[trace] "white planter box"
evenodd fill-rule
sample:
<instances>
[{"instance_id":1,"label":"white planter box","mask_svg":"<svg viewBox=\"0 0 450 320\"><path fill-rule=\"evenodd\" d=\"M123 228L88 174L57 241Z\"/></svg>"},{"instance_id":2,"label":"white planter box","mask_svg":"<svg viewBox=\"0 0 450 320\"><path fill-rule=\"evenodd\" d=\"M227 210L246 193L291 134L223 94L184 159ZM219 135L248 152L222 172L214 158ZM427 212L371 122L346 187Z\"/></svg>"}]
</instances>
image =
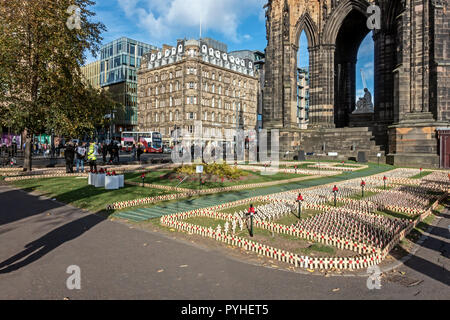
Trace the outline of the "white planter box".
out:
<instances>
[{"instance_id":1,"label":"white planter box","mask_svg":"<svg viewBox=\"0 0 450 320\"><path fill-rule=\"evenodd\" d=\"M94 186L95 186L97 180L97 176L99 175L93 173L91 176L91 185Z\"/></svg>"},{"instance_id":2,"label":"white planter box","mask_svg":"<svg viewBox=\"0 0 450 320\"><path fill-rule=\"evenodd\" d=\"M119 176L106 176L105 179L105 189L108 190L114 190L119 189Z\"/></svg>"},{"instance_id":3,"label":"white planter box","mask_svg":"<svg viewBox=\"0 0 450 320\"><path fill-rule=\"evenodd\" d=\"M119 186L120 188L124 188L124 175L120 175L118 176L119 180Z\"/></svg>"},{"instance_id":4,"label":"white planter box","mask_svg":"<svg viewBox=\"0 0 450 320\"><path fill-rule=\"evenodd\" d=\"M94 184L93 181L93 175L94 177L93 173L89 173L88 176L88 185L92 185Z\"/></svg>"},{"instance_id":5,"label":"white planter box","mask_svg":"<svg viewBox=\"0 0 450 320\"><path fill-rule=\"evenodd\" d=\"M105 185L105 180L106 174L97 174L97 176L95 182L95 187L100 188L100 187L104 187Z\"/></svg>"}]
</instances>

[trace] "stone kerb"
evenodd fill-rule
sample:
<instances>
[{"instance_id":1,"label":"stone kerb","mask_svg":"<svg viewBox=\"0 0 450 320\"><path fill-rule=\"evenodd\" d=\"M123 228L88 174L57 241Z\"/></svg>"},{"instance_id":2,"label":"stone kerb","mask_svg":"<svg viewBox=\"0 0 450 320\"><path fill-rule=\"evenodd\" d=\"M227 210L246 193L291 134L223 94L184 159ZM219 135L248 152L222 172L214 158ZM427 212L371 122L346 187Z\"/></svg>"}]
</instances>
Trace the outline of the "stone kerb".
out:
<instances>
[{"instance_id":1,"label":"stone kerb","mask_svg":"<svg viewBox=\"0 0 450 320\"><path fill-rule=\"evenodd\" d=\"M21 176L9 177L5 177L4 180L7 181L17 181L33 179L51 178L64 177L86 177L89 175L86 173L57 173L53 174L40 174Z\"/></svg>"}]
</instances>

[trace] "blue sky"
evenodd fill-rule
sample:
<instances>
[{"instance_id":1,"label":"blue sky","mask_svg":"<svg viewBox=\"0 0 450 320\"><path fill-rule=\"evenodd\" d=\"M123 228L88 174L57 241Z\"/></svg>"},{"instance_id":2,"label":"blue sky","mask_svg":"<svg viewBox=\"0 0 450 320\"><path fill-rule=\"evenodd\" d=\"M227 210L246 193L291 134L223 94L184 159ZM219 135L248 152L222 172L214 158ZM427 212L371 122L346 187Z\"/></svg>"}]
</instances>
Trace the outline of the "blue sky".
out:
<instances>
[{"instance_id":1,"label":"blue sky","mask_svg":"<svg viewBox=\"0 0 450 320\"><path fill-rule=\"evenodd\" d=\"M226 43L229 51L247 49L264 51L267 43L265 25L265 13L263 7L267 0L97 0L95 5L91 8L96 14L95 20L103 22L107 28L107 32L102 34L105 43L124 36L160 47L165 43L175 45L178 38L199 38L200 28L200 21L202 21L202 36L213 38ZM358 56L357 75L357 97L363 92L363 87L359 69L364 68L369 88L373 93L373 43L370 33L361 45ZM304 32L300 40L299 59L299 66L307 66L307 43ZM86 62L91 62L97 59L89 55Z\"/></svg>"}]
</instances>

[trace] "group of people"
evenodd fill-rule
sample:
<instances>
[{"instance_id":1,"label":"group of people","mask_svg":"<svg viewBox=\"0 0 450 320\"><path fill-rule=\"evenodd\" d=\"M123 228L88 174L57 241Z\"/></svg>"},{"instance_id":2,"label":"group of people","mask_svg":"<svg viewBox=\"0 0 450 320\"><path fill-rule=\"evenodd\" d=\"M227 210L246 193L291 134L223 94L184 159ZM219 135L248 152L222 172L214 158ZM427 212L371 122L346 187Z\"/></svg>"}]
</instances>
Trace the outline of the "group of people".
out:
<instances>
[{"instance_id":1,"label":"group of people","mask_svg":"<svg viewBox=\"0 0 450 320\"><path fill-rule=\"evenodd\" d=\"M90 167L90 171L97 171L97 165L96 163L98 154L98 147L96 143L92 140L88 145L84 142L78 144L71 141L66 144L65 151L64 155L66 163L66 173L74 173L73 167L74 165L74 160L76 164L76 173L84 172L84 163L87 161Z\"/></svg>"},{"instance_id":2,"label":"group of people","mask_svg":"<svg viewBox=\"0 0 450 320\"><path fill-rule=\"evenodd\" d=\"M103 163L119 164L120 160L119 158L120 146L118 142L113 140L109 144L105 142L102 144L96 144L93 140L88 144L84 142L76 143L72 141L66 144L65 147L64 155L66 162L66 173L74 173L73 167L75 162L77 173L84 172L84 163L88 161L91 171L97 170L97 157L102 155ZM109 162L107 159L108 153L110 155Z\"/></svg>"},{"instance_id":3,"label":"group of people","mask_svg":"<svg viewBox=\"0 0 450 320\"><path fill-rule=\"evenodd\" d=\"M108 154L110 155L109 163L112 163L119 164L120 160L119 161L120 146L118 142L113 140L108 144L105 141L101 146L101 151L103 158L103 162L106 163Z\"/></svg>"}]
</instances>

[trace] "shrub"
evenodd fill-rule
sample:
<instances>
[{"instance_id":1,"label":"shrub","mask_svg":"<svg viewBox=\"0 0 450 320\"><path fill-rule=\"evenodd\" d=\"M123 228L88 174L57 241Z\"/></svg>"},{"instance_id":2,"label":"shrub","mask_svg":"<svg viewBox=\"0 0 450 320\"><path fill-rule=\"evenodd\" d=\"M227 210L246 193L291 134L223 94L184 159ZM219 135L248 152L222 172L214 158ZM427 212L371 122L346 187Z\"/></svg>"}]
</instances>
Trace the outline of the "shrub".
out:
<instances>
[{"instance_id":1,"label":"shrub","mask_svg":"<svg viewBox=\"0 0 450 320\"><path fill-rule=\"evenodd\" d=\"M204 168L204 173L213 176L217 176L222 177L233 180L237 179L243 176L247 176L248 174L247 172L231 166L225 163L213 163L211 164L203 164ZM197 164L187 165L176 169L176 172L180 174L195 175L196 171Z\"/></svg>"}]
</instances>

